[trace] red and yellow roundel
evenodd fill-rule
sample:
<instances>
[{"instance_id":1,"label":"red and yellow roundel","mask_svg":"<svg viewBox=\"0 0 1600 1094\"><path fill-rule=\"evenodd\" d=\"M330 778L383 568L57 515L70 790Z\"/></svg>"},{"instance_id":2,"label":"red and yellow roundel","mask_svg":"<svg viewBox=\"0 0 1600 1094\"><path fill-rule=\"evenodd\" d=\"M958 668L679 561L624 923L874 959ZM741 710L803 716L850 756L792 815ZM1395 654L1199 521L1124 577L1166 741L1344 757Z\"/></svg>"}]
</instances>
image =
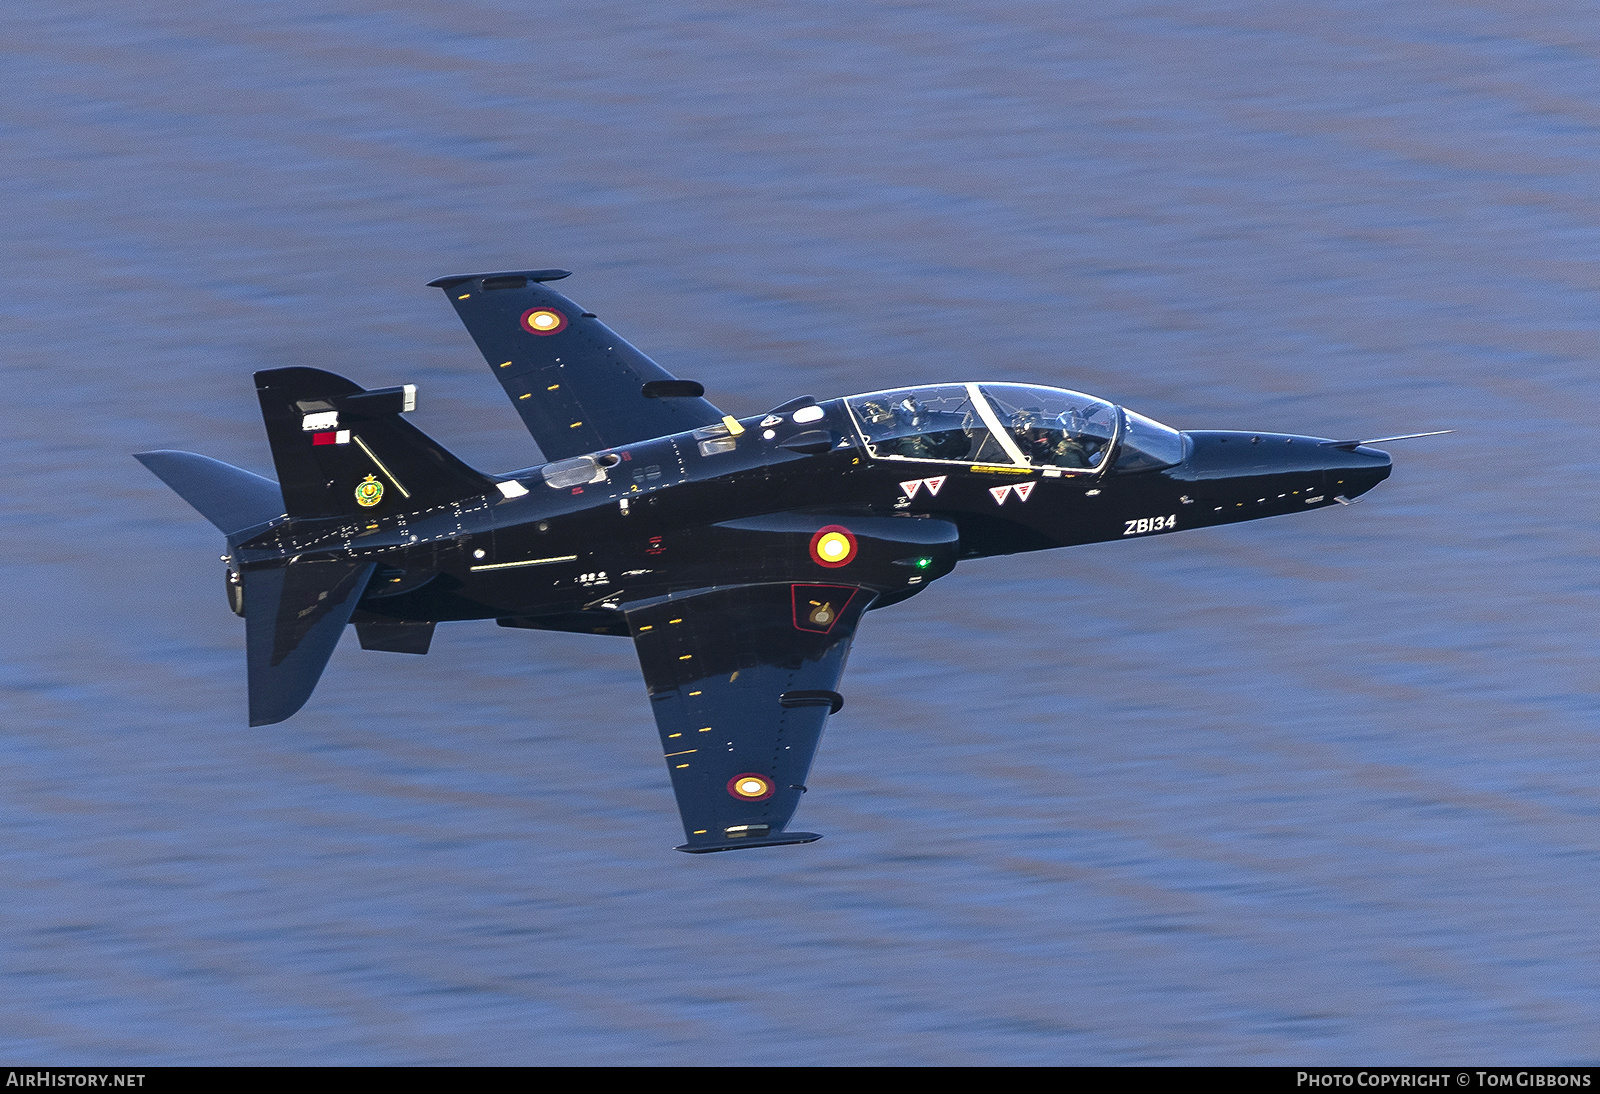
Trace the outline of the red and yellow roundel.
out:
<instances>
[{"instance_id":1,"label":"red and yellow roundel","mask_svg":"<svg viewBox=\"0 0 1600 1094\"><path fill-rule=\"evenodd\" d=\"M775 785L765 776L754 773L744 773L731 778L727 785L728 792L737 799L751 802L768 800L775 792Z\"/></svg>"},{"instance_id":2,"label":"red and yellow roundel","mask_svg":"<svg viewBox=\"0 0 1600 1094\"><path fill-rule=\"evenodd\" d=\"M852 561L857 552L857 540L849 530L843 526L831 525L822 528L815 533L810 543L810 555L816 563L824 567L833 568L841 567Z\"/></svg>"},{"instance_id":3,"label":"red and yellow roundel","mask_svg":"<svg viewBox=\"0 0 1600 1094\"><path fill-rule=\"evenodd\" d=\"M567 327L568 321L564 314L552 308L532 308L521 315L521 325L528 332L537 335L549 335L558 333Z\"/></svg>"}]
</instances>

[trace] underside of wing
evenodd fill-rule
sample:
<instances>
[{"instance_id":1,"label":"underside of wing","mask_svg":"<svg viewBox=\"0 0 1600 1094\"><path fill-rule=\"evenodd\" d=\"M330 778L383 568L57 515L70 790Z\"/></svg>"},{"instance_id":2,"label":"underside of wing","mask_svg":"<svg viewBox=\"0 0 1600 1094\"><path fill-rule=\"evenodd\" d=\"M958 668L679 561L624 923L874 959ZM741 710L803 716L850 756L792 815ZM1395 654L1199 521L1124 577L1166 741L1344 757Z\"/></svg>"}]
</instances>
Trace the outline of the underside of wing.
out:
<instances>
[{"instance_id":1,"label":"underside of wing","mask_svg":"<svg viewBox=\"0 0 1600 1094\"><path fill-rule=\"evenodd\" d=\"M444 290L547 460L553 461L718 423L723 413L704 399L701 385L677 379L563 295L547 287L546 282L567 276L566 270L538 270L444 277L429 283Z\"/></svg>"},{"instance_id":2,"label":"underside of wing","mask_svg":"<svg viewBox=\"0 0 1600 1094\"><path fill-rule=\"evenodd\" d=\"M291 560L281 564L243 570L243 602L245 610L250 722L253 727L280 722L296 713L311 695L376 566L374 562L344 558Z\"/></svg>"},{"instance_id":3,"label":"underside of wing","mask_svg":"<svg viewBox=\"0 0 1600 1094\"><path fill-rule=\"evenodd\" d=\"M874 594L854 586L785 583L731 586L697 591L626 609L688 841L679 851L705 852L813 841L819 835L785 830L806 788L806 779L827 718L842 702L836 691L856 625Z\"/></svg>"}]
</instances>

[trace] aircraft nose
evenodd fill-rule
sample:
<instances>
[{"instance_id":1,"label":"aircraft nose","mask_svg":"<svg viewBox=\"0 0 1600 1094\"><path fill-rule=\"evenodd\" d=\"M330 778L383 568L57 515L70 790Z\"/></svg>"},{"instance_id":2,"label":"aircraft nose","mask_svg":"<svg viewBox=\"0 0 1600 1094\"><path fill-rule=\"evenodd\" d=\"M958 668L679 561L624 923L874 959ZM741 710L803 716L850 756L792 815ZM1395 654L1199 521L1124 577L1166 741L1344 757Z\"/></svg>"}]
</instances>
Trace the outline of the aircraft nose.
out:
<instances>
[{"instance_id":1,"label":"aircraft nose","mask_svg":"<svg viewBox=\"0 0 1600 1094\"><path fill-rule=\"evenodd\" d=\"M1303 496L1306 491L1350 498L1360 496L1388 477L1392 470L1389 453L1352 442L1329 441L1322 438L1295 435L1212 431L1191 431L1188 456L1171 474L1200 486L1209 481L1226 493L1230 482L1246 494L1258 489L1270 497L1280 492L1289 497Z\"/></svg>"},{"instance_id":2,"label":"aircraft nose","mask_svg":"<svg viewBox=\"0 0 1600 1094\"><path fill-rule=\"evenodd\" d=\"M1327 472L1330 489L1347 498L1354 498L1368 491L1389 477L1392 471L1392 459L1386 451L1359 445L1331 445L1323 441L1319 446L1327 455Z\"/></svg>"}]
</instances>

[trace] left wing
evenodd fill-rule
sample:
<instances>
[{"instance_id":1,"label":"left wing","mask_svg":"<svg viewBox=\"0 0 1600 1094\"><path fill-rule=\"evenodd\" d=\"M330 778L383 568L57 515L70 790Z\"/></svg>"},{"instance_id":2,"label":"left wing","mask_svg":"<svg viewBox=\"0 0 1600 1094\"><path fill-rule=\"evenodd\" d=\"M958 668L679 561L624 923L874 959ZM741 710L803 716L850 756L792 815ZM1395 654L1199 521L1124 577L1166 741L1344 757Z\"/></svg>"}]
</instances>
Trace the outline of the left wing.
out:
<instances>
[{"instance_id":1,"label":"left wing","mask_svg":"<svg viewBox=\"0 0 1600 1094\"><path fill-rule=\"evenodd\" d=\"M857 622L876 594L858 586L787 582L699 589L624 609L647 685L688 842L677 849L695 853L814 841L818 834L784 831L798 804L826 718L843 704L836 691Z\"/></svg>"},{"instance_id":2,"label":"left wing","mask_svg":"<svg viewBox=\"0 0 1600 1094\"><path fill-rule=\"evenodd\" d=\"M428 283L444 290L548 462L719 423L723 412L704 399L702 386L695 382L678 380L590 314L544 283L569 276L561 269L447 276Z\"/></svg>"}]
</instances>

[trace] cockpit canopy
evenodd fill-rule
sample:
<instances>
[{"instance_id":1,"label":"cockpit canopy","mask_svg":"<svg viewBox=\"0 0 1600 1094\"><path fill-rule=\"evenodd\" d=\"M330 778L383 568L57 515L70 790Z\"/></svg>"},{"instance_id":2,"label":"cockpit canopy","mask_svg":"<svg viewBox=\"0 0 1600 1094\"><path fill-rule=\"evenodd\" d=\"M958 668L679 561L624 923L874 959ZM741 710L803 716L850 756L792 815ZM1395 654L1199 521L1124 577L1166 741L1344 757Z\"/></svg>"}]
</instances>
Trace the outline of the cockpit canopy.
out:
<instances>
[{"instance_id":1,"label":"cockpit canopy","mask_svg":"<svg viewBox=\"0 0 1600 1094\"><path fill-rule=\"evenodd\" d=\"M1110 459L1119 471L1147 470L1174 465L1183 459L1183 437L1177 431L1094 397L1073 391L1028 385L967 383L923 386L870 393L845 399L874 458L1016 465L1053 468L1080 474L1104 471Z\"/></svg>"}]
</instances>

